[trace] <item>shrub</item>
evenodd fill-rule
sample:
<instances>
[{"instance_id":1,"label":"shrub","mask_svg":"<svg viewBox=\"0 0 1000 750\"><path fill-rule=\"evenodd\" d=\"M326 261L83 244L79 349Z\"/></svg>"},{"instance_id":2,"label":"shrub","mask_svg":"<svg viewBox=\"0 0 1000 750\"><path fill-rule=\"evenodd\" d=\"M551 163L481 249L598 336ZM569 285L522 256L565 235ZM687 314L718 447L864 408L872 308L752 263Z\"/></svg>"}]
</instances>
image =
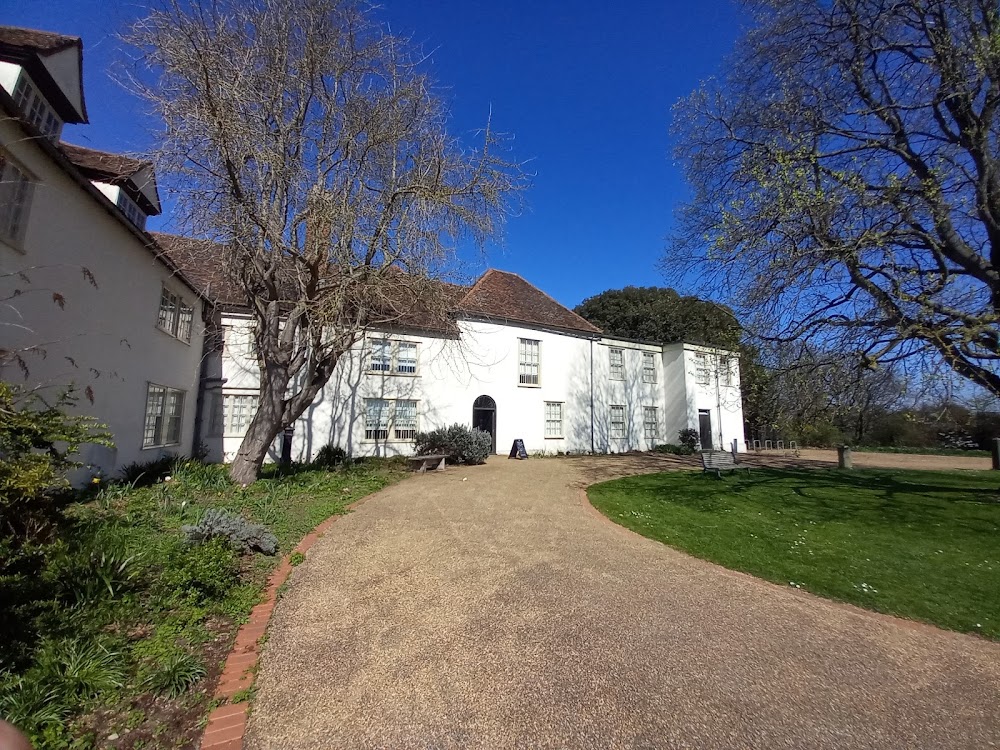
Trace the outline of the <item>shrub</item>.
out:
<instances>
[{"instance_id":1,"label":"shrub","mask_svg":"<svg viewBox=\"0 0 1000 750\"><path fill-rule=\"evenodd\" d=\"M448 427L443 427L427 432L418 432L415 437L415 452L419 455L442 454L448 456L449 462L459 464L484 464L492 448L492 439L489 433L475 428L470 428L457 423Z\"/></svg>"},{"instance_id":2,"label":"shrub","mask_svg":"<svg viewBox=\"0 0 1000 750\"><path fill-rule=\"evenodd\" d=\"M162 481L165 477L174 473L175 467L180 461L175 455L165 454L158 458L143 462L133 462L122 467L119 471L120 481L133 487L147 487Z\"/></svg>"},{"instance_id":3,"label":"shrub","mask_svg":"<svg viewBox=\"0 0 1000 750\"><path fill-rule=\"evenodd\" d=\"M34 623L40 611L49 606L51 594L44 583L53 545L57 541L65 504L70 498L67 472L82 465L73 458L82 443L111 445L109 437L92 417L66 415L78 402L71 389L61 394L50 404L16 386L0 382L0 670L27 657L37 635Z\"/></svg>"},{"instance_id":4,"label":"shrub","mask_svg":"<svg viewBox=\"0 0 1000 750\"><path fill-rule=\"evenodd\" d=\"M653 449L656 452L681 456L686 456L691 455L696 451L687 445L665 444L658 445Z\"/></svg>"},{"instance_id":5,"label":"shrub","mask_svg":"<svg viewBox=\"0 0 1000 750\"><path fill-rule=\"evenodd\" d=\"M262 525L249 521L243 517L221 508L209 508L196 525L182 525L181 530L189 543L198 544L217 538L227 539L235 548L244 553L259 552L268 555L274 555L277 550L277 538Z\"/></svg>"},{"instance_id":6,"label":"shrub","mask_svg":"<svg viewBox=\"0 0 1000 750\"><path fill-rule=\"evenodd\" d=\"M59 641L45 641L38 652L34 669L38 681L52 687L70 706L94 699L104 693L111 693L124 685L124 659L121 653L109 649L99 642L79 639L68 639Z\"/></svg>"},{"instance_id":7,"label":"shrub","mask_svg":"<svg viewBox=\"0 0 1000 750\"><path fill-rule=\"evenodd\" d=\"M140 574L140 561L137 555L129 554L122 548L113 546L103 549L92 549L78 548L54 558L55 575L63 591L62 598L78 605L87 605L105 597L117 598L134 586Z\"/></svg>"},{"instance_id":8,"label":"shrub","mask_svg":"<svg viewBox=\"0 0 1000 750\"><path fill-rule=\"evenodd\" d=\"M184 651L178 649L171 652L164 658L149 669L142 683L143 687L159 694L174 698L181 695L206 675L206 668L202 661L195 656Z\"/></svg>"},{"instance_id":9,"label":"shrub","mask_svg":"<svg viewBox=\"0 0 1000 750\"><path fill-rule=\"evenodd\" d=\"M678 439L681 446L688 449L691 454L698 448L700 442L700 434L697 429L689 428L678 430Z\"/></svg>"},{"instance_id":10,"label":"shrub","mask_svg":"<svg viewBox=\"0 0 1000 750\"><path fill-rule=\"evenodd\" d=\"M319 449L313 462L314 467L332 469L345 462L347 458L347 454L345 450L339 446L331 444L326 444Z\"/></svg>"},{"instance_id":11,"label":"shrub","mask_svg":"<svg viewBox=\"0 0 1000 750\"><path fill-rule=\"evenodd\" d=\"M239 560L226 539L217 538L194 546L179 545L168 553L158 582L167 597L196 603L221 600L238 581Z\"/></svg>"}]
</instances>

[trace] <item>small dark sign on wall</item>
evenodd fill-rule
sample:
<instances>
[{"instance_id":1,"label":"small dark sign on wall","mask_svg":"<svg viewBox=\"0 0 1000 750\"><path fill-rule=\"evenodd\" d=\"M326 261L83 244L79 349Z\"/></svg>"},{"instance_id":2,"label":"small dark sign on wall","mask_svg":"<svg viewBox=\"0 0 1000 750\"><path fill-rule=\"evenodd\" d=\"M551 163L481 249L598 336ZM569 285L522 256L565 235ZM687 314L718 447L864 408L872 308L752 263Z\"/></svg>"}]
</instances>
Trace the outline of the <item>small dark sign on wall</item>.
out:
<instances>
[{"instance_id":1,"label":"small dark sign on wall","mask_svg":"<svg viewBox=\"0 0 1000 750\"><path fill-rule=\"evenodd\" d=\"M527 459L528 457L524 444L523 439L515 439L512 445L510 453L508 458Z\"/></svg>"}]
</instances>

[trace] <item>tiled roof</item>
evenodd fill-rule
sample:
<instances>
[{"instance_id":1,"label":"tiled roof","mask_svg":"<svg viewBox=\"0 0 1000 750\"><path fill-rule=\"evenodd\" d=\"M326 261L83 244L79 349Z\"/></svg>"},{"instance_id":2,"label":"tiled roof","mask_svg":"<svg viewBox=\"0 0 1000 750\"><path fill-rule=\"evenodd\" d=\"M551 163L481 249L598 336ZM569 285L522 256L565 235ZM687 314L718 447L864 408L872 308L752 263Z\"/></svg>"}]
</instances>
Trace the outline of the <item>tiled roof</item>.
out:
<instances>
[{"instance_id":1,"label":"tiled roof","mask_svg":"<svg viewBox=\"0 0 1000 750\"><path fill-rule=\"evenodd\" d=\"M101 151L64 142L59 143L60 148L70 161L88 177L94 179L112 183L123 181L131 177L149 163L123 155Z\"/></svg>"},{"instance_id":2,"label":"tiled roof","mask_svg":"<svg viewBox=\"0 0 1000 750\"><path fill-rule=\"evenodd\" d=\"M430 281L437 287L435 292L444 296L445 305L456 316L468 315L496 320L591 333L601 333L599 329L560 304L517 275L490 269L471 288L439 281ZM246 308L246 299L242 289L225 270L224 247L213 242L158 233L152 233L159 248L204 295L221 305L233 308ZM390 326L456 334L458 329L450 319L443 319L436 305L430 306L421 303L421 293L417 284L401 284L393 288L393 295L380 298L377 304L381 309L379 323Z\"/></svg>"},{"instance_id":3,"label":"tiled roof","mask_svg":"<svg viewBox=\"0 0 1000 750\"><path fill-rule=\"evenodd\" d=\"M52 53L68 47L81 44L81 39L77 37L64 35L38 30L7 26L0 26L0 44L10 46L30 49L44 53Z\"/></svg>"},{"instance_id":4,"label":"tiled roof","mask_svg":"<svg viewBox=\"0 0 1000 750\"><path fill-rule=\"evenodd\" d=\"M457 306L457 312L494 319L589 333L600 333L601 329L596 327L517 275L490 268L469 290Z\"/></svg>"},{"instance_id":5,"label":"tiled roof","mask_svg":"<svg viewBox=\"0 0 1000 750\"><path fill-rule=\"evenodd\" d=\"M229 306L246 306L246 298L241 287L234 282L225 269L224 247L210 241L183 237L175 235L154 232L150 234L155 240L161 254L166 256L205 297L220 305Z\"/></svg>"}]
</instances>

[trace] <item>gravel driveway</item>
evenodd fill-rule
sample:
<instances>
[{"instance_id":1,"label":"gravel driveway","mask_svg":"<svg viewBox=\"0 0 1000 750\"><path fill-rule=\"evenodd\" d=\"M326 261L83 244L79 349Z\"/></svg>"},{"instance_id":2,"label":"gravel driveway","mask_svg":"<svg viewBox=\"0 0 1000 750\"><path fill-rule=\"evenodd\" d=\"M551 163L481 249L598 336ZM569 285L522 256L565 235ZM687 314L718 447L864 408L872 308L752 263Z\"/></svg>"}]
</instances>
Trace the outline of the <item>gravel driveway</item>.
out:
<instances>
[{"instance_id":1,"label":"gravel driveway","mask_svg":"<svg viewBox=\"0 0 1000 750\"><path fill-rule=\"evenodd\" d=\"M582 487L603 478L677 466L676 458L604 457L515 461L497 458L484 465L413 477L370 498L334 525L296 569L273 617L246 740L248 750L386 748L981 748L1000 746L1000 645L862 611L702 562L613 525L583 501Z\"/></svg>"}]
</instances>

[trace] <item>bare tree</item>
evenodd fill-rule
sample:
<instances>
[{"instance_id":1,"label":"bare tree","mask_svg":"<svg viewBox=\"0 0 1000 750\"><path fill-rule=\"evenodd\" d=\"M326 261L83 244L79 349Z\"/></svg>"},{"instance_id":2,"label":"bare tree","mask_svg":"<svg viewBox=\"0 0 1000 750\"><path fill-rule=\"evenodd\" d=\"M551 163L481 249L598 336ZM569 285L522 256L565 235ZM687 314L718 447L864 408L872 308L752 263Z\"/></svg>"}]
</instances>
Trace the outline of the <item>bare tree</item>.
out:
<instances>
[{"instance_id":1,"label":"bare tree","mask_svg":"<svg viewBox=\"0 0 1000 750\"><path fill-rule=\"evenodd\" d=\"M274 438L312 403L339 361L367 327L387 324L415 309L429 319L447 314L449 287L434 281L452 266L456 244L466 238L481 243L497 233L524 183L522 171L500 152L501 141L487 126L479 150L467 150L446 131L446 112L409 44L379 29L368 12L351 0L171 0L132 28L127 38L142 54L134 80L166 125L160 167L177 176L182 209L191 230L226 245L228 272L244 291L255 322L255 345L260 374L260 405L230 471L241 485L253 481Z\"/></svg>"},{"instance_id":2,"label":"bare tree","mask_svg":"<svg viewBox=\"0 0 1000 750\"><path fill-rule=\"evenodd\" d=\"M858 358L868 368L914 356L939 361L992 394L1000 394L1000 99L1000 11L995 0L762 0L750 3L757 25L741 40L722 80L708 82L676 106L677 153L695 190L663 262L670 275L701 271L700 280L730 301L747 327L773 340L802 342Z\"/></svg>"}]
</instances>

